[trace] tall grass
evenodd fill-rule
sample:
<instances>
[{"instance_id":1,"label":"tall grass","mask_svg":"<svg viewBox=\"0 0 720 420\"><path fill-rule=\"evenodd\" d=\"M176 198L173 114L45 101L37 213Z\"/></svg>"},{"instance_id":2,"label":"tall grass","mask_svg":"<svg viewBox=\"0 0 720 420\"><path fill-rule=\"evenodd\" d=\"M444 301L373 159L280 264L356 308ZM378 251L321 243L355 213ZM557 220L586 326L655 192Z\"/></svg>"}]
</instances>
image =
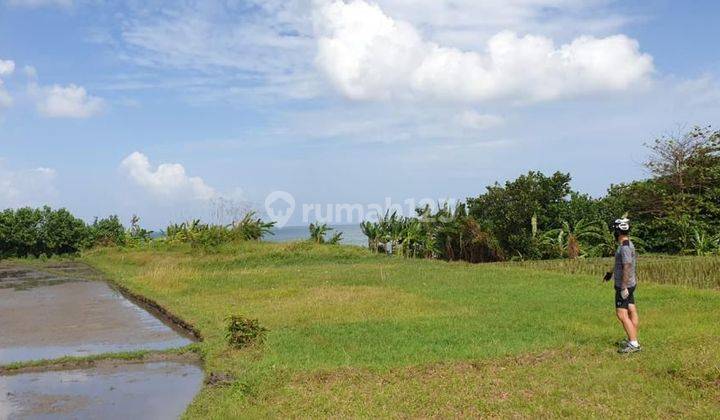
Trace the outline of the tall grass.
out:
<instances>
[{"instance_id":1,"label":"tall grass","mask_svg":"<svg viewBox=\"0 0 720 420\"><path fill-rule=\"evenodd\" d=\"M639 282L649 282L663 284L670 284L715 289L720 289L720 256L679 256L641 255L638 260L637 273ZM497 263L503 265L521 267L573 274L586 274L600 277L606 272L612 270L614 262L613 258L588 258L572 260L568 259L556 260L530 261Z\"/></svg>"}]
</instances>

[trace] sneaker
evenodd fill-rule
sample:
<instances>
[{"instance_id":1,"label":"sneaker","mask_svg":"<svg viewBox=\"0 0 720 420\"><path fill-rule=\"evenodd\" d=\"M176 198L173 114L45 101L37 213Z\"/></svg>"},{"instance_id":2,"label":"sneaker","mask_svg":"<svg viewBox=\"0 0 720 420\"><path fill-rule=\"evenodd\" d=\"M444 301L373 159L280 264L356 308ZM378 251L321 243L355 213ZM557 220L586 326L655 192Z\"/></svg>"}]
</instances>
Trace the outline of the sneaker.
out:
<instances>
[{"instance_id":1,"label":"sneaker","mask_svg":"<svg viewBox=\"0 0 720 420\"><path fill-rule=\"evenodd\" d=\"M622 353L625 354L639 352L641 351L641 347L639 345L637 346L630 345L629 341L626 345L618 350L618 353Z\"/></svg>"},{"instance_id":2,"label":"sneaker","mask_svg":"<svg viewBox=\"0 0 720 420\"><path fill-rule=\"evenodd\" d=\"M616 345L621 348L626 346L629 344L629 340L627 338L623 338L615 342Z\"/></svg>"}]
</instances>

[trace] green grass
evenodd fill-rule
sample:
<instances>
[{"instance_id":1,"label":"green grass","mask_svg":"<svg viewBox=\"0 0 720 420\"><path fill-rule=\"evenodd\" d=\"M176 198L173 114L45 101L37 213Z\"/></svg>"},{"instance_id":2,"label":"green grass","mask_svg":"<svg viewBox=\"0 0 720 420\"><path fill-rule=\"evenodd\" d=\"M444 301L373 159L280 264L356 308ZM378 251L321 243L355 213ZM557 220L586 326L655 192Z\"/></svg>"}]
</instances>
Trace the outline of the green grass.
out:
<instances>
[{"instance_id":1,"label":"green grass","mask_svg":"<svg viewBox=\"0 0 720 420\"><path fill-rule=\"evenodd\" d=\"M638 278L644 282L663 284L671 284L701 288L720 289L720 256L680 256L658 255L640 255L637 269ZM499 265L530 268L537 270L546 270L572 274L585 274L600 278L606 272L612 269L614 262L614 258L585 258L573 260L567 259L497 263Z\"/></svg>"},{"instance_id":2,"label":"green grass","mask_svg":"<svg viewBox=\"0 0 720 420\"><path fill-rule=\"evenodd\" d=\"M585 417L626 416L668 416L711 417L720 412L720 292L641 282L636 295L641 317L640 336L645 352L627 357L616 354L612 343L623 335L614 317L613 290L593 276L493 265L475 265L379 256L354 247L289 244L245 243L208 254L194 253L187 248L131 250L104 249L87 254L83 259L131 290L151 298L197 327L206 339L197 350L203 354L207 372L230 372L237 380L231 387L206 386L188 409L188 418L277 417L308 417L549 416ZM233 351L224 341L225 318L232 313L258 319L269 331L264 345Z\"/></svg>"},{"instance_id":3,"label":"green grass","mask_svg":"<svg viewBox=\"0 0 720 420\"><path fill-rule=\"evenodd\" d=\"M178 356L180 360L184 355L189 360L195 360L194 354L199 344L193 343L184 347L164 350L143 350L120 352L115 352L84 356L67 356L51 359L42 359L9 363L10 364L0 365L0 375L16 372L20 372L35 368L49 369L64 368L70 368L92 364L94 362L109 360L114 361L151 360L155 359L160 360L174 356Z\"/></svg>"}]
</instances>

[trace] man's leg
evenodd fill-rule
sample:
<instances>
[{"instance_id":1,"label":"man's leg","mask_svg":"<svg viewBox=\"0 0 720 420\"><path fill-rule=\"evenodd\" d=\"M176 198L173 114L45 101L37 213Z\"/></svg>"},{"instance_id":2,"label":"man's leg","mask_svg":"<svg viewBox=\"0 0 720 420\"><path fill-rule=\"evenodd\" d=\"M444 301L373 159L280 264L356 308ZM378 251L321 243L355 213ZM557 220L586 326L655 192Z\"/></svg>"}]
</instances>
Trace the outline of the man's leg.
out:
<instances>
[{"instance_id":1,"label":"man's leg","mask_svg":"<svg viewBox=\"0 0 720 420\"><path fill-rule=\"evenodd\" d=\"M637 333L634 325L630 318L628 309L622 308L616 308L616 314L626 333L629 341L637 341Z\"/></svg>"},{"instance_id":2,"label":"man's leg","mask_svg":"<svg viewBox=\"0 0 720 420\"><path fill-rule=\"evenodd\" d=\"M629 317L635 328L636 333L637 335L639 324L639 318L637 308L635 304L629 304L628 307L628 313Z\"/></svg>"}]
</instances>

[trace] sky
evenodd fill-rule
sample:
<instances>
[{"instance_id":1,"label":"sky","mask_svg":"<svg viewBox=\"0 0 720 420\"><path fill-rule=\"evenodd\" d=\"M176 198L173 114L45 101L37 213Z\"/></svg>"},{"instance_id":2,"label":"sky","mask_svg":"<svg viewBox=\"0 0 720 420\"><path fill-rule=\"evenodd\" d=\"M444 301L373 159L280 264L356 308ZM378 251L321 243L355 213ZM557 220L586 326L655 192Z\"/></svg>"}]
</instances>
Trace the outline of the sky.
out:
<instances>
[{"instance_id":1,"label":"sky","mask_svg":"<svg viewBox=\"0 0 720 420\"><path fill-rule=\"evenodd\" d=\"M366 214L379 205L462 198L481 194L490 183L507 181L531 170L570 172L573 188L600 197L611 184L644 178L645 142L697 125L720 125L720 26L713 20L720 15L720 1L503 0L208 0L200 1L0 0L0 207L41 206L65 207L86 220L117 213L126 222L135 213L152 229L195 217L220 221L252 207L268 218L267 197L292 197L294 212L285 222L299 224L336 214L312 206L360 205ZM332 222L357 222L360 212Z\"/></svg>"}]
</instances>

